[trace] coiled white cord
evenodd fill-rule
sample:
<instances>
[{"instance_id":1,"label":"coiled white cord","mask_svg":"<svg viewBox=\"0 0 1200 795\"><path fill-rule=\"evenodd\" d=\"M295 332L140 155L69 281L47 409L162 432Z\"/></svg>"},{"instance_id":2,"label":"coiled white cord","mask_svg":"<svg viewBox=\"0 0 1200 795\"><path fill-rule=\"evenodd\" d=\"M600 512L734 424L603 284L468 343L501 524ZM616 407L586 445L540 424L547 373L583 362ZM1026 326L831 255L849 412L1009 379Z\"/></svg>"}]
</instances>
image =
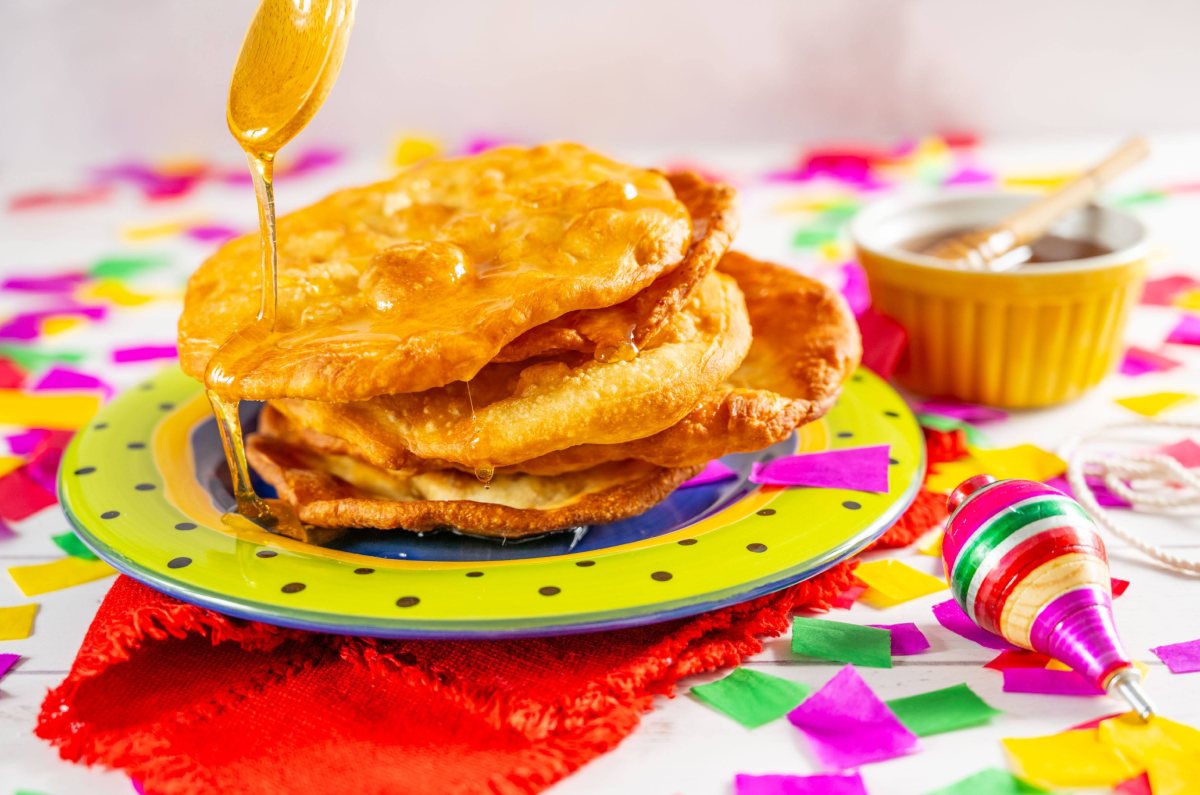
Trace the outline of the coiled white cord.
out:
<instances>
[{"instance_id":1,"label":"coiled white cord","mask_svg":"<svg viewBox=\"0 0 1200 795\"><path fill-rule=\"evenodd\" d=\"M1200 561L1182 558L1146 541L1120 525L1099 503L1086 480L1088 476L1101 478L1109 491L1130 503L1134 511L1171 515L1200 514L1200 468L1188 468L1172 457L1157 453L1118 454L1086 450L1085 445L1118 430L1134 428L1139 430L1169 428L1200 430L1200 422L1188 421L1158 420L1151 422L1128 422L1105 426L1079 435L1063 446L1062 457L1068 461L1067 477L1076 499L1100 526L1148 556L1170 567L1193 574L1200 574Z\"/></svg>"}]
</instances>

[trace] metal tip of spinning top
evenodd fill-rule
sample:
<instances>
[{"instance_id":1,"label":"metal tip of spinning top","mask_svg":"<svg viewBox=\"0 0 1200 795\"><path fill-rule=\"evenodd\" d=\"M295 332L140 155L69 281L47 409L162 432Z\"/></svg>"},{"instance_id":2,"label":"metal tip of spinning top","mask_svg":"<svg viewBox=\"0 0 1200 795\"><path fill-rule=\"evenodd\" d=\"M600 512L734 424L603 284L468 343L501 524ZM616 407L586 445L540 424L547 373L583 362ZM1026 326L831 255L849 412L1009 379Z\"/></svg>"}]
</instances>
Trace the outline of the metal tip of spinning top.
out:
<instances>
[{"instance_id":1,"label":"metal tip of spinning top","mask_svg":"<svg viewBox=\"0 0 1200 795\"><path fill-rule=\"evenodd\" d=\"M1131 666L1120 670L1111 677L1106 687L1109 694L1116 693L1124 699L1143 721L1148 721L1156 711L1142 687L1140 673Z\"/></svg>"},{"instance_id":2,"label":"metal tip of spinning top","mask_svg":"<svg viewBox=\"0 0 1200 795\"><path fill-rule=\"evenodd\" d=\"M974 493L988 485L998 481L995 477L985 474L980 474L963 481L951 492L947 499L947 508L952 513L956 511L963 502Z\"/></svg>"}]
</instances>

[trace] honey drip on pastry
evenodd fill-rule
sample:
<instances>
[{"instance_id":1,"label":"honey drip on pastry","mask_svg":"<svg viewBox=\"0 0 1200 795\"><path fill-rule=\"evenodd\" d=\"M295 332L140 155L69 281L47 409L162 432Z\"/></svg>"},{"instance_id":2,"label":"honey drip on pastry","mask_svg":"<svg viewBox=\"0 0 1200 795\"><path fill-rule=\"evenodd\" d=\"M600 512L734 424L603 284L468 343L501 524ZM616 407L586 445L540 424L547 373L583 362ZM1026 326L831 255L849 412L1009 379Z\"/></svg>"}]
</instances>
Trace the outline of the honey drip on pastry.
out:
<instances>
[{"instance_id":1,"label":"honey drip on pastry","mask_svg":"<svg viewBox=\"0 0 1200 795\"><path fill-rule=\"evenodd\" d=\"M353 22L356 0L262 0L247 32L232 78L227 108L228 128L246 153L254 185L262 242L260 307L255 323L233 335L228 343L273 345L277 311L277 246L273 186L273 165L277 152L301 130L315 114L331 90L341 66ZM205 376L207 395L217 421L239 514L272 528L284 523L300 524L292 511L277 501L265 501L254 492L246 457L233 376L223 371L217 355Z\"/></svg>"}]
</instances>

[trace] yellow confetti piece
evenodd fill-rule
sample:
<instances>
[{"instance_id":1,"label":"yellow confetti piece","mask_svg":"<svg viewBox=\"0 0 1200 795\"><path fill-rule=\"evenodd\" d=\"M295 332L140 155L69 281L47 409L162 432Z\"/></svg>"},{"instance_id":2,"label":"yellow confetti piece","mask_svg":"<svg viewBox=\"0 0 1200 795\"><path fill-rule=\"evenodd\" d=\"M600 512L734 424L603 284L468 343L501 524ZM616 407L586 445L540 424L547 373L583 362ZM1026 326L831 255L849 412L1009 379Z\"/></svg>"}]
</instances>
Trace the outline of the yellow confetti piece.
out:
<instances>
[{"instance_id":1,"label":"yellow confetti piece","mask_svg":"<svg viewBox=\"0 0 1200 795\"><path fill-rule=\"evenodd\" d=\"M1004 187L1042 190L1049 191L1057 188L1074 179L1079 175L1076 171L1071 173L1021 174L1002 175L1001 182Z\"/></svg>"},{"instance_id":2,"label":"yellow confetti piece","mask_svg":"<svg viewBox=\"0 0 1200 795\"><path fill-rule=\"evenodd\" d=\"M1012 759L1016 774L1036 784L1051 787L1109 787L1140 774L1142 767L1118 750L1099 742L1097 730L1075 730L1053 735L1027 738L1006 738L1001 741Z\"/></svg>"},{"instance_id":3,"label":"yellow confetti piece","mask_svg":"<svg viewBox=\"0 0 1200 795\"><path fill-rule=\"evenodd\" d=\"M894 606L919 597L945 590L948 586L943 580L924 573L898 560L882 560L862 563L853 571L856 577L868 585L868 589L861 596L859 600L878 608Z\"/></svg>"},{"instance_id":4,"label":"yellow confetti piece","mask_svg":"<svg viewBox=\"0 0 1200 795\"><path fill-rule=\"evenodd\" d=\"M40 330L43 336L53 336L79 327L85 325L87 322L83 317L68 315L58 315L45 318L41 321Z\"/></svg>"},{"instance_id":5,"label":"yellow confetti piece","mask_svg":"<svg viewBox=\"0 0 1200 795\"><path fill-rule=\"evenodd\" d=\"M1160 392L1139 396L1133 396L1114 400L1117 404L1146 417L1154 417L1164 412L1196 401L1196 396L1188 393Z\"/></svg>"},{"instance_id":6,"label":"yellow confetti piece","mask_svg":"<svg viewBox=\"0 0 1200 795\"><path fill-rule=\"evenodd\" d=\"M50 394L25 392L18 390L0 389L0 424L59 430L74 430L86 423L97 411L101 402L98 396L84 393Z\"/></svg>"},{"instance_id":7,"label":"yellow confetti piece","mask_svg":"<svg viewBox=\"0 0 1200 795\"><path fill-rule=\"evenodd\" d=\"M66 557L47 563L12 567L8 569L10 575L22 592L27 596L31 596L59 590L88 582L115 574L115 570L105 562L98 560L85 560L74 557Z\"/></svg>"},{"instance_id":8,"label":"yellow confetti piece","mask_svg":"<svg viewBox=\"0 0 1200 795\"><path fill-rule=\"evenodd\" d=\"M970 455L961 460L936 465L927 482L927 488L938 493L949 493L964 480L975 475L987 473L1000 479L1011 478L1044 481L1062 474L1066 471L1066 463L1056 455L1032 444L1025 444L1007 448L969 448Z\"/></svg>"},{"instance_id":9,"label":"yellow confetti piece","mask_svg":"<svg viewBox=\"0 0 1200 795\"><path fill-rule=\"evenodd\" d=\"M137 242L179 234L186 229L199 223L196 219L176 220L146 225L134 225L122 227L119 234L123 240L130 242Z\"/></svg>"},{"instance_id":10,"label":"yellow confetti piece","mask_svg":"<svg viewBox=\"0 0 1200 795\"><path fill-rule=\"evenodd\" d=\"M836 242L830 242L821 245L818 251L821 258L827 262L839 262L847 258L848 254L840 243Z\"/></svg>"},{"instance_id":11,"label":"yellow confetti piece","mask_svg":"<svg viewBox=\"0 0 1200 795\"><path fill-rule=\"evenodd\" d=\"M421 161L438 155L442 148L440 143L435 139L423 136L405 136L398 139L393 146L391 159L394 166L401 168L407 167Z\"/></svg>"},{"instance_id":12,"label":"yellow confetti piece","mask_svg":"<svg viewBox=\"0 0 1200 795\"><path fill-rule=\"evenodd\" d=\"M846 195L824 196L815 196L807 195L784 199L774 204L772 208L776 214L803 213L819 213L851 207L856 207L859 203L855 198Z\"/></svg>"},{"instance_id":13,"label":"yellow confetti piece","mask_svg":"<svg viewBox=\"0 0 1200 795\"><path fill-rule=\"evenodd\" d=\"M39 606L37 602L9 607L0 607L0 641L6 641L21 640L29 637L32 631L33 622Z\"/></svg>"},{"instance_id":14,"label":"yellow confetti piece","mask_svg":"<svg viewBox=\"0 0 1200 795\"><path fill-rule=\"evenodd\" d=\"M1072 670L1069 666L1056 659L1051 658L1045 667L1048 670L1059 670L1063 671ZM1149 675L1149 670L1147 666L1139 661L1133 661L1133 666L1141 675L1144 681Z\"/></svg>"},{"instance_id":15,"label":"yellow confetti piece","mask_svg":"<svg viewBox=\"0 0 1200 795\"><path fill-rule=\"evenodd\" d=\"M23 458L12 456L0 456L0 477L9 473L20 467L24 462Z\"/></svg>"},{"instance_id":16,"label":"yellow confetti piece","mask_svg":"<svg viewBox=\"0 0 1200 795\"><path fill-rule=\"evenodd\" d=\"M1173 301L1174 305L1183 309L1195 312L1200 312L1200 289L1194 289L1185 291L1176 295Z\"/></svg>"},{"instance_id":17,"label":"yellow confetti piece","mask_svg":"<svg viewBox=\"0 0 1200 795\"><path fill-rule=\"evenodd\" d=\"M1200 732L1196 729L1157 715L1151 717L1150 721L1143 721L1135 714L1130 712L1119 716L1101 721L1097 728L1098 739L1103 744L1116 749L1131 759L1142 764L1148 764L1151 759L1169 756L1200 756Z\"/></svg>"},{"instance_id":18,"label":"yellow confetti piece","mask_svg":"<svg viewBox=\"0 0 1200 795\"><path fill-rule=\"evenodd\" d=\"M941 528L936 528L924 536L918 542L918 552L921 554L934 557L941 557L944 537L944 530Z\"/></svg>"},{"instance_id":19,"label":"yellow confetti piece","mask_svg":"<svg viewBox=\"0 0 1200 795\"><path fill-rule=\"evenodd\" d=\"M1147 772L1151 789L1154 795L1194 795L1198 792L1197 784L1200 780L1200 759L1193 755L1189 756L1169 756L1152 758L1147 763Z\"/></svg>"},{"instance_id":20,"label":"yellow confetti piece","mask_svg":"<svg viewBox=\"0 0 1200 795\"><path fill-rule=\"evenodd\" d=\"M119 281L110 279L105 279L84 287L77 294L82 299L103 300L118 306L127 307L140 306L155 300L157 296L131 291Z\"/></svg>"}]
</instances>

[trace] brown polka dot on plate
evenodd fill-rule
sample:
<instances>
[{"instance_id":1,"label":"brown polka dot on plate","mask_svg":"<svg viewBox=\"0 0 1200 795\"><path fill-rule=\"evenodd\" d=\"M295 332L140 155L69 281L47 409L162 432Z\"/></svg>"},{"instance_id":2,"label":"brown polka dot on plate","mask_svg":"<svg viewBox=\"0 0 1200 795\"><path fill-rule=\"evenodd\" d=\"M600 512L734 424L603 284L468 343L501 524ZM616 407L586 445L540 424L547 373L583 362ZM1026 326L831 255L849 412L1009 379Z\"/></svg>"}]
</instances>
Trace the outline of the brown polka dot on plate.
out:
<instances>
[{"instance_id":1,"label":"brown polka dot on plate","mask_svg":"<svg viewBox=\"0 0 1200 795\"><path fill-rule=\"evenodd\" d=\"M405 596L396 600L396 605L399 607L406 608L416 606L421 600L415 596Z\"/></svg>"},{"instance_id":2,"label":"brown polka dot on plate","mask_svg":"<svg viewBox=\"0 0 1200 795\"><path fill-rule=\"evenodd\" d=\"M175 569L186 567L192 563L192 559L188 557L176 557L167 563L168 568Z\"/></svg>"},{"instance_id":3,"label":"brown polka dot on plate","mask_svg":"<svg viewBox=\"0 0 1200 795\"><path fill-rule=\"evenodd\" d=\"M544 586L539 589L539 593L544 596L553 596L558 594L562 591L560 588L553 586Z\"/></svg>"},{"instance_id":4,"label":"brown polka dot on plate","mask_svg":"<svg viewBox=\"0 0 1200 795\"><path fill-rule=\"evenodd\" d=\"M290 594L299 592L304 590L307 586L303 583L295 582L291 582L281 587L281 592Z\"/></svg>"},{"instance_id":5,"label":"brown polka dot on plate","mask_svg":"<svg viewBox=\"0 0 1200 795\"><path fill-rule=\"evenodd\" d=\"M665 582L670 580L674 577L670 572L664 571L656 571L650 575L653 580L660 582Z\"/></svg>"},{"instance_id":6,"label":"brown polka dot on plate","mask_svg":"<svg viewBox=\"0 0 1200 795\"><path fill-rule=\"evenodd\" d=\"M746 548L749 552L760 553L767 551L767 547L764 543L755 542L747 545Z\"/></svg>"}]
</instances>

